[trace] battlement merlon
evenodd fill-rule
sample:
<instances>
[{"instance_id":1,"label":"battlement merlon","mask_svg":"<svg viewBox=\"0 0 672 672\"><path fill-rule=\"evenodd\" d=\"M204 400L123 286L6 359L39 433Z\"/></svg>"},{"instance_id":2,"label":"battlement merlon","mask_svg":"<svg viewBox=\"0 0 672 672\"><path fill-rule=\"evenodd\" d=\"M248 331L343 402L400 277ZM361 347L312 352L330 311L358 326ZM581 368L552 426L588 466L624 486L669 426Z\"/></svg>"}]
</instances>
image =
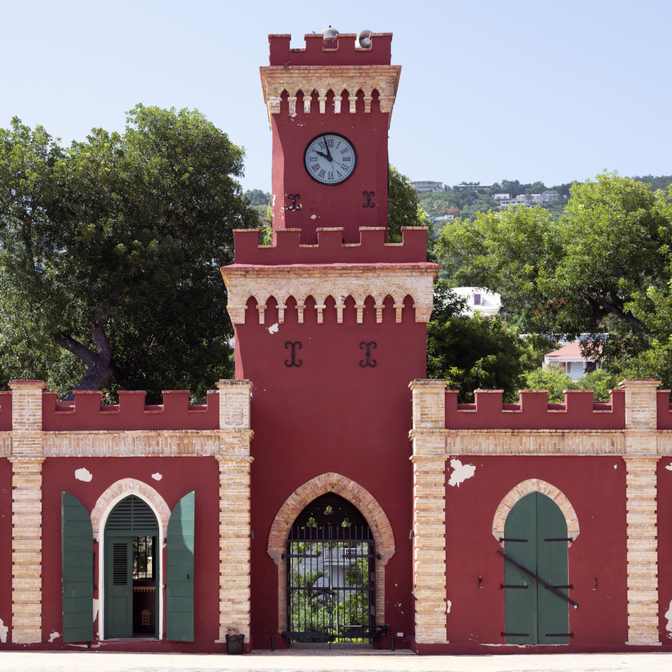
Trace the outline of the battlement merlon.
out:
<instances>
[{"instance_id":1,"label":"battlement merlon","mask_svg":"<svg viewBox=\"0 0 672 672\"><path fill-rule=\"evenodd\" d=\"M401 72L401 66L384 65L314 65L291 65L260 67L260 73L263 92L270 123L273 115L281 114L282 98L284 92L287 97L287 113L293 117L297 114L297 98L300 93L303 97L303 113L308 114L319 109L319 114L334 113L357 113L357 93L362 91L364 106L364 113L371 113L374 91L378 96L378 104L382 113L388 114L388 129L390 123ZM313 92L317 92L318 107L313 109ZM332 102L327 108L327 96L330 91L334 97ZM343 91L347 91L347 97L343 96Z\"/></svg>"},{"instance_id":2,"label":"battlement merlon","mask_svg":"<svg viewBox=\"0 0 672 672\"><path fill-rule=\"evenodd\" d=\"M428 229L424 227L402 227L402 243L386 243L387 229L382 227L359 227L360 243L343 243L344 229L340 227L317 229L317 245L300 244L301 229L279 229L274 232L274 245L259 245L259 230L234 230L235 265L280 265L345 263L349 264L366 263L419 263L426 262L427 238Z\"/></svg>"},{"instance_id":3,"label":"battlement merlon","mask_svg":"<svg viewBox=\"0 0 672 672\"><path fill-rule=\"evenodd\" d=\"M338 34L334 40L326 40L321 33L313 33L304 35L305 47L298 49L290 49L291 34L273 34L268 36L270 48L269 61L270 66L339 65L390 65L392 33L372 33L370 37L371 43L370 48L361 48L356 45L357 34Z\"/></svg>"}]
</instances>

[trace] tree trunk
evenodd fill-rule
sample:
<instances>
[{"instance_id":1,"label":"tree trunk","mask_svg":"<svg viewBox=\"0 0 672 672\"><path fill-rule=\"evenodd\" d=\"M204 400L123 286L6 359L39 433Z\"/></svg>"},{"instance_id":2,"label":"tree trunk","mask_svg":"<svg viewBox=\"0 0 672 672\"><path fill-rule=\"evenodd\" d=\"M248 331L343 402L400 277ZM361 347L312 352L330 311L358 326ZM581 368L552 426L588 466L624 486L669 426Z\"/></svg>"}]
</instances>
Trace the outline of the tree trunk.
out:
<instances>
[{"instance_id":1,"label":"tree trunk","mask_svg":"<svg viewBox=\"0 0 672 672\"><path fill-rule=\"evenodd\" d=\"M67 401L74 400L74 390L100 390L110 377L116 377L117 372L112 362L112 351L102 326L96 322L93 315L90 322L93 340L96 345L96 353L70 336L62 335L54 337L55 342L82 360L87 366L87 370L80 380L63 399Z\"/></svg>"}]
</instances>

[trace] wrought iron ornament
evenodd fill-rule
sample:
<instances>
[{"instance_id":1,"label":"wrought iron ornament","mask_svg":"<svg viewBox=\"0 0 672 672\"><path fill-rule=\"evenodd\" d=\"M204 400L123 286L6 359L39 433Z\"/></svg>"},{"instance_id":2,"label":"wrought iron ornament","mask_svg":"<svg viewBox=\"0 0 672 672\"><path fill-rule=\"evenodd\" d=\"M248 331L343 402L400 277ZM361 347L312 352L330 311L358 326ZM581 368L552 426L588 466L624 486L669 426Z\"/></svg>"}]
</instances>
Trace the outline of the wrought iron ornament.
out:
<instances>
[{"instance_id":1,"label":"wrought iron ornament","mask_svg":"<svg viewBox=\"0 0 672 672\"><path fill-rule=\"evenodd\" d=\"M290 349L290 355L291 359L284 362L286 367L300 367L302 364L302 360L296 358L296 350L302 348L302 342L296 341L294 342L286 342L284 347L287 349Z\"/></svg>"},{"instance_id":2,"label":"wrought iron ornament","mask_svg":"<svg viewBox=\"0 0 672 672\"><path fill-rule=\"evenodd\" d=\"M287 197L291 200L291 204L285 208L290 211L297 211L302 208L302 204L297 204L297 199L301 198L299 193L295 194L287 194Z\"/></svg>"},{"instance_id":3,"label":"wrought iron ornament","mask_svg":"<svg viewBox=\"0 0 672 672\"><path fill-rule=\"evenodd\" d=\"M376 342L373 341L369 342L361 342L359 347L366 350L366 360L360 360L359 365L362 367L375 367L377 363L376 360L371 359L371 349L375 349L377 346Z\"/></svg>"},{"instance_id":4,"label":"wrought iron ornament","mask_svg":"<svg viewBox=\"0 0 672 672\"><path fill-rule=\"evenodd\" d=\"M375 191L363 191L362 193L365 198L367 199L365 203L362 204L362 207L367 208L374 208L376 204L371 201L371 200L375 195Z\"/></svg>"}]
</instances>

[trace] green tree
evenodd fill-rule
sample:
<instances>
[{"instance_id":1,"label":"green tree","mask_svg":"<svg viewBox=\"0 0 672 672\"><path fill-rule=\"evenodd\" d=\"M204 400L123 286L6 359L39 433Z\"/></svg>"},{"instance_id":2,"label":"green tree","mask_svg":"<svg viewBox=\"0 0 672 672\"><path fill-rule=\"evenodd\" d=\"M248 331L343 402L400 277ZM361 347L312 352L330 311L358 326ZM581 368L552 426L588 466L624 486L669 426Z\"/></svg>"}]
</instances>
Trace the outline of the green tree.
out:
<instances>
[{"instance_id":1,"label":"green tree","mask_svg":"<svg viewBox=\"0 0 672 672\"><path fill-rule=\"evenodd\" d=\"M18 378L42 378L63 394L75 389L111 389L112 384L127 389L147 389L150 401L159 398L161 389L188 388L200 396L229 369L231 327L226 312L226 295L218 267L232 261L232 229L257 225L257 216L247 204L235 179L243 173L243 151L198 112L138 106L129 113L124 134L94 129L85 142L75 142L65 150L39 126L33 131L14 118L11 128L0 132L0 359L6 374Z\"/></svg>"},{"instance_id":2,"label":"green tree","mask_svg":"<svg viewBox=\"0 0 672 672\"><path fill-rule=\"evenodd\" d=\"M444 281L439 280L435 287L435 306L427 330L427 369L429 378L445 379L453 389L459 389L458 399L462 402L472 401L475 389L503 389L505 401L515 401L525 372L539 365L540 354L536 352L534 344L521 338L516 328L509 328L499 317L487 317L478 312L473 316L463 316L464 300L456 296Z\"/></svg>"},{"instance_id":3,"label":"green tree","mask_svg":"<svg viewBox=\"0 0 672 672\"><path fill-rule=\"evenodd\" d=\"M430 226L426 213L419 205L417 192L411 185L408 177L400 173L394 166L389 166L388 204L388 242L402 242L402 226Z\"/></svg>"},{"instance_id":4,"label":"green tree","mask_svg":"<svg viewBox=\"0 0 672 672\"><path fill-rule=\"evenodd\" d=\"M552 367L546 370L539 368L528 373L525 377L525 389L542 390L549 390L548 398L550 403L564 403L564 390L592 390L596 401L609 402L611 390L616 389L618 384L618 378L602 368L587 374L575 382L556 367Z\"/></svg>"},{"instance_id":5,"label":"green tree","mask_svg":"<svg viewBox=\"0 0 672 672\"><path fill-rule=\"evenodd\" d=\"M672 269L672 210L665 192L651 190L646 184L605 172L594 180L574 185L563 216L557 221L541 208L520 208L482 215L472 222L459 221L445 228L437 244L437 253L455 279L469 278L471 284L487 287L502 294L503 310L525 330L576 337L583 332L592 336L583 343L585 353L601 362L612 372L638 371L640 375L657 370L665 382L672 374L654 365L653 349L661 356L672 334L671 322L660 316L672 315L669 280Z\"/></svg>"}]
</instances>

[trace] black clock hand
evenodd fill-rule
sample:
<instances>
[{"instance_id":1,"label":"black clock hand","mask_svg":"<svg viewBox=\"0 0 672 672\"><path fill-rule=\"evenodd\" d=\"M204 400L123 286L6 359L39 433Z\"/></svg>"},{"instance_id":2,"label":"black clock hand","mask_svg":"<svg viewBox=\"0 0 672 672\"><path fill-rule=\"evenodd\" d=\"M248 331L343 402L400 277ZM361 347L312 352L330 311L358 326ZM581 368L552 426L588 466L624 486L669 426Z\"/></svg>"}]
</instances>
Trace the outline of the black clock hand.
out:
<instances>
[{"instance_id":1,"label":"black clock hand","mask_svg":"<svg viewBox=\"0 0 672 672\"><path fill-rule=\"evenodd\" d=\"M329 155L319 151L320 150L315 150L315 153L331 161L332 160Z\"/></svg>"},{"instance_id":2,"label":"black clock hand","mask_svg":"<svg viewBox=\"0 0 672 672\"><path fill-rule=\"evenodd\" d=\"M330 162L333 161L333 158L330 152L330 150L327 142L325 139L325 147L327 152L327 156L326 157Z\"/></svg>"}]
</instances>

